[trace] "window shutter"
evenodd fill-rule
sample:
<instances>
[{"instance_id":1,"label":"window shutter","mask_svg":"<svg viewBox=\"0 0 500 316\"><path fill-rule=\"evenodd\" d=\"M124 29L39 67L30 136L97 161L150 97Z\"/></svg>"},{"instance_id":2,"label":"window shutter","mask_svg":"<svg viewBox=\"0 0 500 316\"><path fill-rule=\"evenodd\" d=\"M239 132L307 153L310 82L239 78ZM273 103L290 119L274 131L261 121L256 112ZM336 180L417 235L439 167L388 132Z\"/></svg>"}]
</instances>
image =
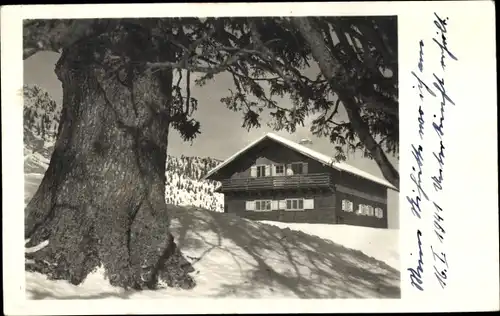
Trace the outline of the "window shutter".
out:
<instances>
[{"instance_id":1,"label":"window shutter","mask_svg":"<svg viewBox=\"0 0 500 316\"><path fill-rule=\"evenodd\" d=\"M279 207L278 203L279 204L277 200L273 200L272 202L271 200L271 210L278 210L278 205Z\"/></svg>"},{"instance_id":2,"label":"window shutter","mask_svg":"<svg viewBox=\"0 0 500 316\"><path fill-rule=\"evenodd\" d=\"M362 205L360 204L359 203L358 208L356 212L357 216L358 215L362 214Z\"/></svg>"},{"instance_id":3,"label":"window shutter","mask_svg":"<svg viewBox=\"0 0 500 316\"><path fill-rule=\"evenodd\" d=\"M256 177L257 175L257 166L253 166L251 167L250 176L252 177Z\"/></svg>"},{"instance_id":4,"label":"window shutter","mask_svg":"<svg viewBox=\"0 0 500 316\"><path fill-rule=\"evenodd\" d=\"M304 174L308 174L308 163L303 163L302 173Z\"/></svg>"},{"instance_id":5,"label":"window shutter","mask_svg":"<svg viewBox=\"0 0 500 316\"><path fill-rule=\"evenodd\" d=\"M279 200L278 205L278 209L282 210L286 209L286 200Z\"/></svg>"},{"instance_id":6,"label":"window shutter","mask_svg":"<svg viewBox=\"0 0 500 316\"><path fill-rule=\"evenodd\" d=\"M304 199L304 209L314 209L314 199Z\"/></svg>"},{"instance_id":7,"label":"window shutter","mask_svg":"<svg viewBox=\"0 0 500 316\"><path fill-rule=\"evenodd\" d=\"M276 176L276 167L275 165L271 165L271 176Z\"/></svg>"},{"instance_id":8,"label":"window shutter","mask_svg":"<svg viewBox=\"0 0 500 316\"><path fill-rule=\"evenodd\" d=\"M265 176L271 176L271 167L270 165L266 165L265 168Z\"/></svg>"},{"instance_id":9,"label":"window shutter","mask_svg":"<svg viewBox=\"0 0 500 316\"><path fill-rule=\"evenodd\" d=\"M255 201L246 201L246 209L247 211L251 211L255 210Z\"/></svg>"},{"instance_id":10,"label":"window shutter","mask_svg":"<svg viewBox=\"0 0 500 316\"><path fill-rule=\"evenodd\" d=\"M342 210L344 211L348 211L347 207L347 203L346 203L347 201L346 200L342 200Z\"/></svg>"}]
</instances>

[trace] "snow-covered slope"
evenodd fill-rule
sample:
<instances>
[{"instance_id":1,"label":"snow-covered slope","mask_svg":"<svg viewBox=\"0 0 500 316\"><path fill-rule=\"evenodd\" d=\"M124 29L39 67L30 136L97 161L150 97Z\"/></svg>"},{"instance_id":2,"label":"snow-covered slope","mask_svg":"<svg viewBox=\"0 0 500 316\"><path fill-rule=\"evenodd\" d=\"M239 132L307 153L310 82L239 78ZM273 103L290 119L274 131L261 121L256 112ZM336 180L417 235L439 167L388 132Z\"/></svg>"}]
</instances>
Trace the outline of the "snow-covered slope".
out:
<instances>
[{"instance_id":1,"label":"snow-covered slope","mask_svg":"<svg viewBox=\"0 0 500 316\"><path fill-rule=\"evenodd\" d=\"M188 206L202 207L212 211L223 212L224 208L224 204L223 194L213 192L219 184L217 182L200 180L208 171L217 165L219 161L211 158L189 157L184 156L178 157L169 156L167 160L166 173L166 202L170 204Z\"/></svg>"},{"instance_id":2,"label":"snow-covered slope","mask_svg":"<svg viewBox=\"0 0 500 316\"><path fill-rule=\"evenodd\" d=\"M400 269L400 262L398 238L399 230L395 229L383 229L345 225L312 224L292 223L288 223L269 221L262 221L260 222L283 228L288 228L299 231L341 244L348 248L357 249L369 256L381 261L398 270Z\"/></svg>"},{"instance_id":3,"label":"snow-covered slope","mask_svg":"<svg viewBox=\"0 0 500 316\"><path fill-rule=\"evenodd\" d=\"M244 219L231 214L219 213L201 209L170 206L169 210L172 218L173 234L186 257L192 262L195 269L194 275L197 285L193 290L187 291L164 287L156 291L130 292L111 287L103 277L102 271L98 271L89 276L83 284L75 286L63 281L48 281L44 275L36 273L26 273L27 298L32 299L46 299L125 298L129 299L183 297L213 297L276 298L280 297L301 298L400 298L399 282L400 278L399 272L385 263L366 255L359 250L347 248L337 243L298 231Z\"/></svg>"}]
</instances>

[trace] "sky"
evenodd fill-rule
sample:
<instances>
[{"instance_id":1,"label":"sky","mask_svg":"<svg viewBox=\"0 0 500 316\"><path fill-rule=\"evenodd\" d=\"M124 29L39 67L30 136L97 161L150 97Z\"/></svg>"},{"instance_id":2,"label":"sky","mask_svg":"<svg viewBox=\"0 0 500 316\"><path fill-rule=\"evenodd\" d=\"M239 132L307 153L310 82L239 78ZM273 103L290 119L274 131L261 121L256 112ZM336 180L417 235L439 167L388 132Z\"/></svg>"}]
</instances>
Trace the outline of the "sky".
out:
<instances>
[{"instance_id":1,"label":"sky","mask_svg":"<svg viewBox=\"0 0 500 316\"><path fill-rule=\"evenodd\" d=\"M169 137L168 154L176 156L184 155L191 156L209 157L224 160L264 134L272 132L296 142L306 138L312 140L312 144L308 146L314 150L333 157L335 153L334 147L327 138L319 138L311 134L307 121L304 127L299 126L294 134L290 134L285 131L274 131L266 125L264 120L260 128L248 131L241 127L243 120L242 113L234 112L228 109L220 102L221 98L229 95L229 89L233 87L232 79L227 75L222 74L216 76L213 81L202 87L191 85L191 95L198 99L198 108L193 117L201 123L201 132L192 143L183 141L175 130L171 130ZM56 76L54 70L59 54L51 52L40 52L24 61L24 84L36 84L45 89L58 104L62 104L62 90L61 83ZM382 178L380 170L374 161L363 157L359 153L349 155L346 163ZM389 190L389 204L397 208L397 194ZM389 156L390 160L397 169L399 164L396 157ZM290 105L290 101L282 98L280 106L286 107ZM345 114L341 112L338 121L347 120ZM313 119L309 118L309 122Z\"/></svg>"}]
</instances>

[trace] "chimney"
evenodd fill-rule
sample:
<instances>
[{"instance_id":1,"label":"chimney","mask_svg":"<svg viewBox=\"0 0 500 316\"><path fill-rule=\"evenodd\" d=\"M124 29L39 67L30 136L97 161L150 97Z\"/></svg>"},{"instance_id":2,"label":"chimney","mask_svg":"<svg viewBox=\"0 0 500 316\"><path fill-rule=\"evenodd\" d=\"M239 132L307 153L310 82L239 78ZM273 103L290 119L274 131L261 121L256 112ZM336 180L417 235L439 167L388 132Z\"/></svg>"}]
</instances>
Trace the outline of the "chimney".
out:
<instances>
[{"instance_id":1,"label":"chimney","mask_svg":"<svg viewBox=\"0 0 500 316\"><path fill-rule=\"evenodd\" d=\"M310 139L306 138L299 140L299 144L301 144L302 145L310 148L313 144L313 143Z\"/></svg>"}]
</instances>

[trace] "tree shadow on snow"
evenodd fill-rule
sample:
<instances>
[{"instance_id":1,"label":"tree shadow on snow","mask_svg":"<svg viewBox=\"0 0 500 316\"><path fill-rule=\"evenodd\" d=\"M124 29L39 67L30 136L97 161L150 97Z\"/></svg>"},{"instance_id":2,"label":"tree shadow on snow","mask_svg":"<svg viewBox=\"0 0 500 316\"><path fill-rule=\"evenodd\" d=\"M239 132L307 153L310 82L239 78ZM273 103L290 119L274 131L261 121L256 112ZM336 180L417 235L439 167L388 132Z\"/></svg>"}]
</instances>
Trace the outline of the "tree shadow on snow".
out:
<instances>
[{"instance_id":1,"label":"tree shadow on snow","mask_svg":"<svg viewBox=\"0 0 500 316\"><path fill-rule=\"evenodd\" d=\"M300 232L261 223L241 218L233 214L218 213L196 208L188 208L169 205L169 213L172 219L173 232L178 244L187 257L192 260L195 268L205 260L211 260L211 264L218 264L218 259L223 260L231 259L230 263L226 261L219 263L230 269L236 270L240 281L217 285L211 297L265 297L276 292L287 292L299 298L400 298L400 272L386 264L357 250L346 248L339 244ZM221 257L221 252L228 255Z\"/></svg>"}]
</instances>

